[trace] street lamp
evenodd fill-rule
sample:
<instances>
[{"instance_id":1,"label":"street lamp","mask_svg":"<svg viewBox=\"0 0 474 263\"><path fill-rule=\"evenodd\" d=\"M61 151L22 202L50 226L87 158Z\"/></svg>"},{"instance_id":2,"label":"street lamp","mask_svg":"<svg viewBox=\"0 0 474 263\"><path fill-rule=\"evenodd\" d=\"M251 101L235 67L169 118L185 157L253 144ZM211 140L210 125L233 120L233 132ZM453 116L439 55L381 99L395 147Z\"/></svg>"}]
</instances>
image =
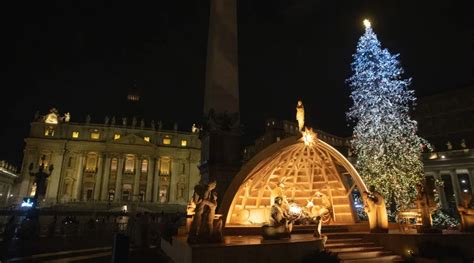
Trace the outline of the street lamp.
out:
<instances>
[{"instance_id":1,"label":"street lamp","mask_svg":"<svg viewBox=\"0 0 474 263\"><path fill-rule=\"evenodd\" d=\"M37 172L33 172L33 169L34 165L32 162L29 166L29 172L30 176L34 177L34 181L36 184L36 189L34 197L35 201L35 202L34 206L36 207L38 200L39 197L43 197L45 195L46 191L46 180L51 174L54 169L54 167L52 164L48 166L48 169L49 173L45 172L45 160L46 156L44 154L41 158L41 164L39 167Z\"/></svg>"}]
</instances>

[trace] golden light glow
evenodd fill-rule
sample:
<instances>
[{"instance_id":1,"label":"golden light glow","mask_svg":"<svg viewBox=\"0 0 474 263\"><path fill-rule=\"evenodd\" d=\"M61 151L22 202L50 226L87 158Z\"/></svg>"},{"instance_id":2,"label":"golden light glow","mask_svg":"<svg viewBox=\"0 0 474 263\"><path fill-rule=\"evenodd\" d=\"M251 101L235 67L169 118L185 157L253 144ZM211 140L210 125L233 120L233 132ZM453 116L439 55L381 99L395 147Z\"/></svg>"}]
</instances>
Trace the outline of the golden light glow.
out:
<instances>
[{"instance_id":1,"label":"golden light glow","mask_svg":"<svg viewBox=\"0 0 474 263\"><path fill-rule=\"evenodd\" d=\"M92 132L90 136L91 139L95 139L96 140L100 138L100 133L98 132Z\"/></svg>"},{"instance_id":2,"label":"golden light glow","mask_svg":"<svg viewBox=\"0 0 474 263\"><path fill-rule=\"evenodd\" d=\"M369 20L368 19L364 19L363 23L366 28L370 28L371 26L371 24Z\"/></svg>"},{"instance_id":3,"label":"golden light glow","mask_svg":"<svg viewBox=\"0 0 474 263\"><path fill-rule=\"evenodd\" d=\"M45 130L44 135L47 136L54 136L55 131L53 127L47 127Z\"/></svg>"},{"instance_id":4,"label":"golden light glow","mask_svg":"<svg viewBox=\"0 0 474 263\"><path fill-rule=\"evenodd\" d=\"M125 159L125 169L124 169L126 173L133 173L135 169L135 156L133 155L127 155Z\"/></svg>"},{"instance_id":5,"label":"golden light glow","mask_svg":"<svg viewBox=\"0 0 474 263\"><path fill-rule=\"evenodd\" d=\"M119 134L114 134L114 140L116 140L120 139L121 135Z\"/></svg>"},{"instance_id":6,"label":"golden light glow","mask_svg":"<svg viewBox=\"0 0 474 263\"><path fill-rule=\"evenodd\" d=\"M166 137L164 138L163 139L163 144L166 145L170 145L171 143L171 138Z\"/></svg>"},{"instance_id":7,"label":"golden light glow","mask_svg":"<svg viewBox=\"0 0 474 263\"><path fill-rule=\"evenodd\" d=\"M171 161L169 157L162 157L160 160L160 175L162 176L166 176L170 175L170 169Z\"/></svg>"},{"instance_id":8,"label":"golden light glow","mask_svg":"<svg viewBox=\"0 0 474 263\"><path fill-rule=\"evenodd\" d=\"M150 137L149 136L145 136L144 139L146 142L150 142Z\"/></svg>"},{"instance_id":9,"label":"golden light glow","mask_svg":"<svg viewBox=\"0 0 474 263\"><path fill-rule=\"evenodd\" d=\"M182 147L186 147L187 145L187 140L181 140L181 145Z\"/></svg>"},{"instance_id":10,"label":"golden light glow","mask_svg":"<svg viewBox=\"0 0 474 263\"><path fill-rule=\"evenodd\" d=\"M289 213L293 215L300 215L302 211L301 207L299 205L295 203L291 203L289 209Z\"/></svg>"},{"instance_id":11,"label":"golden light glow","mask_svg":"<svg viewBox=\"0 0 474 263\"><path fill-rule=\"evenodd\" d=\"M317 137L316 133L313 132L311 128L307 128L304 132L301 133L303 134L302 138L306 146L310 146L315 144Z\"/></svg>"},{"instance_id":12,"label":"golden light glow","mask_svg":"<svg viewBox=\"0 0 474 263\"><path fill-rule=\"evenodd\" d=\"M79 136L79 132L77 131L73 131L72 136L72 138L78 138Z\"/></svg>"}]
</instances>

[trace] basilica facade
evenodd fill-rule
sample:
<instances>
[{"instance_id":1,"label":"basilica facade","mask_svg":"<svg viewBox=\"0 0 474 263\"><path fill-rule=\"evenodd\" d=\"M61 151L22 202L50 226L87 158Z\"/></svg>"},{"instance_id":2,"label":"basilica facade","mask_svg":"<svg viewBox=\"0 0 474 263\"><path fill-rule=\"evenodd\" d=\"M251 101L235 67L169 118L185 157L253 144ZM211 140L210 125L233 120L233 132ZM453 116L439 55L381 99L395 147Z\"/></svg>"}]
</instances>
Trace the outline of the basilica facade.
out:
<instances>
[{"instance_id":1,"label":"basilica facade","mask_svg":"<svg viewBox=\"0 0 474 263\"><path fill-rule=\"evenodd\" d=\"M193 187L201 180L198 168L201 145L196 128L189 132L178 131L176 125L174 130L163 130L161 124L155 126L154 122L147 126L143 119L139 124L135 118L130 122L125 118L120 120L120 124L108 118L101 124L91 123L89 116L84 123L71 122L69 113L60 114L53 108L50 113L43 116L37 115L32 123L29 137L25 139L24 159L17 191L19 199L30 196L34 196L37 189L33 174L43 162L46 167L54 167L46 183L47 187L42 201L43 205L72 204L113 204L136 203L163 208L167 205L185 205L193 192Z\"/></svg>"}]
</instances>

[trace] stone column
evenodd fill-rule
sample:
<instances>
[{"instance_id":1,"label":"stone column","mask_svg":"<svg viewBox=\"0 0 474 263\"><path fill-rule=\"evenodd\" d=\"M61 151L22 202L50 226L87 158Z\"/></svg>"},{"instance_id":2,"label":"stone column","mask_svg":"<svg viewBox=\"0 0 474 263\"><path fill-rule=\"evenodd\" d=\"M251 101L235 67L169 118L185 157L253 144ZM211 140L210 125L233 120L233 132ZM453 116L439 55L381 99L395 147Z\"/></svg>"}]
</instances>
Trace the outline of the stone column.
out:
<instances>
[{"instance_id":1,"label":"stone column","mask_svg":"<svg viewBox=\"0 0 474 263\"><path fill-rule=\"evenodd\" d=\"M460 186L458 177L455 170L450 170L449 172L450 174L454 192L455 195L456 205L458 205L462 204L462 199Z\"/></svg>"},{"instance_id":2,"label":"stone column","mask_svg":"<svg viewBox=\"0 0 474 263\"><path fill-rule=\"evenodd\" d=\"M56 203L58 196L58 192L60 180L62 172L63 162L64 164L64 157L66 153L67 155L67 151L63 150L59 150L61 151L54 151L51 156L50 165L52 164L54 165L54 169L50 176L49 176L47 180L48 180L45 199L46 198L47 202L51 203Z\"/></svg>"},{"instance_id":3,"label":"stone column","mask_svg":"<svg viewBox=\"0 0 474 263\"><path fill-rule=\"evenodd\" d=\"M156 159L155 170L154 174L153 191L153 202L158 202L159 186L159 176L160 166L159 168L160 163L160 159Z\"/></svg>"},{"instance_id":4,"label":"stone column","mask_svg":"<svg viewBox=\"0 0 474 263\"><path fill-rule=\"evenodd\" d=\"M108 187L110 173L111 161L111 157L108 155L106 155L105 160L103 178L101 188L100 200L103 201L108 201L109 196L108 193L109 190Z\"/></svg>"},{"instance_id":5,"label":"stone column","mask_svg":"<svg viewBox=\"0 0 474 263\"><path fill-rule=\"evenodd\" d=\"M444 187L442 187L436 186L436 190L438 193L441 204L441 207L444 209L449 209L448 204ZM441 180L442 182L442 179L439 171L435 171L434 174L434 178L437 180Z\"/></svg>"},{"instance_id":6,"label":"stone column","mask_svg":"<svg viewBox=\"0 0 474 263\"><path fill-rule=\"evenodd\" d=\"M85 153L79 153L79 159L76 174L76 179L74 188L73 199L77 200L75 201L79 201L81 200L82 182L84 169Z\"/></svg>"},{"instance_id":7,"label":"stone column","mask_svg":"<svg viewBox=\"0 0 474 263\"><path fill-rule=\"evenodd\" d=\"M62 167L60 174L58 190L57 191L57 202L61 202L62 200L63 195L61 194L65 191L63 189L64 187L64 183L67 172L67 170L69 167L67 165L68 161L71 156L71 152L69 150L65 150L63 154Z\"/></svg>"},{"instance_id":8,"label":"stone column","mask_svg":"<svg viewBox=\"0 0 474 263\"><path fill-rule=\"evenodd\" d=\"M471 195L474 195L474 168L470 168L469 170L468 168L469 176L471 191Z\"/></svg>"},{"instance_id":9,"label":"stone column","mask_svg":"<svg viewBox=\"0 0 474 263\"><path fill-rule=\"evenodd\" d=\"M171 203L171 202L176 203L177 199L177 185L180 173L181 163L180 159L171 158L171 165L169 181L169 195L168 202Z\"/></svg>"},{"instance_id":10,"label":"stone column","mask_svg":"<svg viewBox=\"0 0 474 263\"><path fill-rule=\"evenodd\" d=\"M153 177L153 173L155 169L155 159L153 158L149 158L148 161L147 179L146 188L146 192L145 201L147 202L151 202L152 200L152 195Z\"/></svg>"},{"instance_id":11,"label":"stone column","mask_svg":"<svg viewBox=\"0 0 474 263\"><path fill-rule=\"evenodd\" d=\"M11 198L10 196L12 191L12 186L10 185L6 185L7 191L6 190L7 195L6 195L4 204L2 205L8 205L9 202Z\"/></svg>"},{"instance_id":12,"label":"stone column","mask_svg":"<svg viewBox=\"0 0 474 263\"><path fill-rule=\"evenodd\" d=\"M122 196L122 179L124 167L124 156L120 156L118 162L118 167L116 179L115 196L114 202L115 201L120 201Z\"/></svg>"},{"instance_id":13,"label":"stone column","mask_svg":"<svg viewBox=\"0 0 474 263\"><path fill-rule=\"evenodd\" d=\"M140 182L141 168L142 158L137 155L135 159L135 174L133 180L133 190L132 201L138 201L139 187Z\"/></svg>"},{"instance_id":14,"label":"stone column","mask_svg":"<svg viewBox=\"0 0 474 263\"><path fill-rule=\"evenodd\" d=\"M95 178L94 187L93 200L97 201L98 200L100 199L101 184L102 180L102 176L104 168L104 160L105 162L104 154L100 153L98 155L98 159L97 172Z\"/></svg>"}]
</instances>

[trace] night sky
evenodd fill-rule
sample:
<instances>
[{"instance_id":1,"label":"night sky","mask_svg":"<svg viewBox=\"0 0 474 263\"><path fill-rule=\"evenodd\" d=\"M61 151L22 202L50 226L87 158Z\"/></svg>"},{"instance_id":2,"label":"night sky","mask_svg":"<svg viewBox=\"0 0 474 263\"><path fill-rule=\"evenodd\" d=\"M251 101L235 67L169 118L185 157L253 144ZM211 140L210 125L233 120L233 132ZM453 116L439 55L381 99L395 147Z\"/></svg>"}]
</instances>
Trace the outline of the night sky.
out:
<instances>
[{"instance_id":1,"label":"night sky","mask_svg":"<svg viewBox=\"0 0 474 263\"><path fill-rule=\"evenodd\" d=\"M178 121L180 130L189 130L193 122L200 123L202 113L209 3L204 0L153 1L149 6L132 1L111 1L107 3L96 1L8 1L2 4L1 12L2 52L2 97L1 110L3 123L0 130L0 158L20 165L25 138L28 134L29 124L38 109L43 115L54 105L61 113L71 112L73 122L83 122L87 114L92 115L92 122L102 123L105 115L120 117L124 99L134 80L141 91L147 124L152 119L163 121L165 128L172 128L173 122ZM328 1L306 0L239 0L239 58L241 121L244 126L244 137L246 144L262 133L265 117L294 120L296 100L302 98L305 105L307 122L314 127L342 136L352 134L344 115L350 105L349 88L345 81L350 75L350 65L358 38L363 34L362 18L369 18L383 46L393 53L399 53L407 77L413 77L412 89L421 97L447 90L463 87L473 82L473 37L472 10L466 1Z\"/></svg>"}]
</instances>

